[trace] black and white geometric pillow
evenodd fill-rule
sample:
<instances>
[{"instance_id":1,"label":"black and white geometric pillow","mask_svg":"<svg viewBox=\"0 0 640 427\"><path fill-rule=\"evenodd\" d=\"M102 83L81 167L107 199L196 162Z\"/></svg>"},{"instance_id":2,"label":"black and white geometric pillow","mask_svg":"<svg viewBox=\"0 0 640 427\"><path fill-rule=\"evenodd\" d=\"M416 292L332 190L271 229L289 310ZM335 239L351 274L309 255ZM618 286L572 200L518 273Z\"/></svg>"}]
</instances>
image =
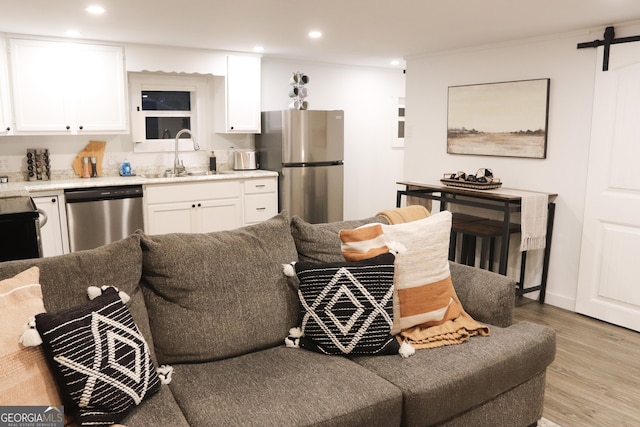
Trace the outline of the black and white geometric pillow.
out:
<instances>
[{"instance_id":1,"label":"black and white geometric pillow","mask_svg":"<svg viewBox=\"0 0 640 427\"><path fill-rule=\"evenodd\" d=\"M361 261L323 264L304 262L297 262L294 267L300 283L298 291L302 307L302 317L300 347L327 354L397 354L401 344L390 334L393 314L393 298L394 254L386 253L376 257Z\"/></svg>"},{"instance_id":2,"label":"black and white geometric pillow","mask_svg":"<svg viewBox=\"0 0 640 427\"><path fill-rule=\"evenodd\" d=\"M121 421L128 411L159 390L160 381L152 362L147 344L137 328L129 311L114 288L107 288L101 295L84 305L55 314L43 313L36 316L36 327L43 341L45 352L50 359L67 398L67 405L71 403L76 407L83 425L110 425Z\"/></svg>"}]
</instances>

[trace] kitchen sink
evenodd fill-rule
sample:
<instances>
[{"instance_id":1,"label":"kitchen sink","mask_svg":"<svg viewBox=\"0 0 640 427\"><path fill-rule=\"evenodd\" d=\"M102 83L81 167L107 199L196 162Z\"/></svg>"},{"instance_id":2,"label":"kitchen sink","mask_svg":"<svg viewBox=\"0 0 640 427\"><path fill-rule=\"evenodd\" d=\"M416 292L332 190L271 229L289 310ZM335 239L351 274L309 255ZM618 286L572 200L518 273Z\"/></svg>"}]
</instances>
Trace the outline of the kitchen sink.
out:
<instances>
[{"instance_id":1,"label":"kitchen sink","mask_svg":"<svg viewBox=\"0 0 640 427\"><path fill-rule=\"evenodd\" d=\"M140 177L149 179L168 178L183 178L194 176L202 176L209 175L209 173L205 171L197 171L189 172L182 174L175 174L170 170L159 173L147 173L139 175Z\"/></svg>"},{"instance_id":2,"label":"kitchen sink","mask_svg":"<svg viewBox=\"0 0 640 427\"><path fill-rule=\"evenodd\" d=\"M148 173L146 174L140 174L139 176L142 178L152 179L155 178L163 178L165 177L164 173Z\"/></svg>"}]
</instances>

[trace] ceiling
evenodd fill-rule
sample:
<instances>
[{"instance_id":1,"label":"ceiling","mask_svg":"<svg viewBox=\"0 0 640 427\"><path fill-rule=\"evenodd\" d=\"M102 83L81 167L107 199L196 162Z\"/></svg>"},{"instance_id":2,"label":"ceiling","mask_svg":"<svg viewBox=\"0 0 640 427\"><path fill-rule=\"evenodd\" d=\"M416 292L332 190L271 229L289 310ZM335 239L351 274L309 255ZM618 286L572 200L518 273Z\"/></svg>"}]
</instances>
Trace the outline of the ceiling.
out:
<instances>
[{"instance_id":1,"label":"ceiling","mask_svg":"<svg viewBox=\"0 0 640 427\"><path fill-rule=\"evenodd\" d=\"M104 41L138 43L249 52L257 45L263 46L265 56L379 67L390 67L390 61L418 54L584 30L602 30L605 26L640 20L640 0L335 0L63 0L0 0L0 33L63 37L68 29L77 29L82 39ZM107 12L98 16L88 14L84 9L94 3L103 6ZM324 37L311 40L307 35L310 30L322 31Z\"/></svg>"}]
</instances>

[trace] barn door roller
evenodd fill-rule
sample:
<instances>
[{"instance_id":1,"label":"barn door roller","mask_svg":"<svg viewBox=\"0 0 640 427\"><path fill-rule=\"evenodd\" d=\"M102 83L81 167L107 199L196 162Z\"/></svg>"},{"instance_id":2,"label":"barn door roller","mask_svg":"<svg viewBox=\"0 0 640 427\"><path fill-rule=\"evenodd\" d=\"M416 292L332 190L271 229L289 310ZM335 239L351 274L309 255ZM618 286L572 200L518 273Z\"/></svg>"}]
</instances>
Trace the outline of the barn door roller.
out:
<instances>
[{"instance_id":1,"label":"barn door roller","mask_svg":"<svg viewBox=\"0 0 640 427\"><path fill-rule=\"evenodd\" d=\"M604 46L603 71L607 71L608 69L610 52L610 46L613 44L617 44L633 42L640 41L640 36L635 36L619 38L615 38L614 26L610 26L606 27L603 40L597 40L590 42L579 43L577 46L578 49L587 48L596 48L600 46Z\"/></svg>"}]
</instances>

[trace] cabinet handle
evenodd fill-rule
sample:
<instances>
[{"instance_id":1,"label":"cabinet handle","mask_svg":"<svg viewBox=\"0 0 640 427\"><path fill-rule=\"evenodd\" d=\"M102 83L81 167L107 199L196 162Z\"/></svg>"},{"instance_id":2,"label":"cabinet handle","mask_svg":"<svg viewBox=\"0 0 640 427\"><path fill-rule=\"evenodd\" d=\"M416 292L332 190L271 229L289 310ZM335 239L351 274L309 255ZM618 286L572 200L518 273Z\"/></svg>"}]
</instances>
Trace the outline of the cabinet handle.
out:
<instances>
[{"instance_id":1,"label":"cabinet handle","mask_svg":"<svg viewBox=\"0 0 640 427\"><path fill-rule=\"evenodd\" d=\"M69 130L70 128L69 124L68 126L67 124L66 129Z\"/></svg>"},{"instance_id":2,"label":"cabinet handle","mask_svg":"<svg viewBox=\"0 0 640 427\"><path fill-rule=\"evenodd\" d=\"M80 124L79 129L82 130L83 128L82 124L81 126Z\"/></svg>"},{"instance_id":3,"label":"cabinet handle","mask_svg":"<svg viewBox=\"0 0 640 427\"><path fill-rule=\"evenodd\" d=\"M201 203L198 203L197 206L200 207L202 206Z\"/></svg>"},{"instance_id":4,"label":"cabinet handle","mask_svg":"<svg viewBox=\"0 0 640 427\"><path fill-rule=\"evenodd\" d=\"M266 207L260 207L255 209L258 211L262 211L266 210Z\"/></svg>"},{"instance_id":5,"label":"cabinet handle","mask_svg":"<svg viewBox=\"0 0 640 427\"><path fill-rule=\"evenodd\" d=\"M255 185L256 188L263 188L267 186L263 184L262 184L258 185Z\"/></svg>"},{"instance_id":6,"label":"cabinet handle","mask_svg":"<svg viewBox=\"0 0 640 427\"><path fill-rule=\"evenodd\" d=\"M194 204L192 204L192 208L195 208L197 206Z\"/></svg>"},{"instance_id":7,"label":"cabinet handle","mask_svg":"<svg viewBox=\"0 0 640 427\"><path fill-rule=\"evenodd\" d=\"M12 129L9 127L7 127L6 130L8 132Z\"/></svg>"},{"instance_id":8,"label":"cabinet handle","mask_svg":"<svg viewBox=\"0 0 640 427\"><path fill-rule=\"evenodd\" d=\"M51 201L52 203L56 203L57 199L56 198L52 198Z\"/></svg>"}]
</instances>

